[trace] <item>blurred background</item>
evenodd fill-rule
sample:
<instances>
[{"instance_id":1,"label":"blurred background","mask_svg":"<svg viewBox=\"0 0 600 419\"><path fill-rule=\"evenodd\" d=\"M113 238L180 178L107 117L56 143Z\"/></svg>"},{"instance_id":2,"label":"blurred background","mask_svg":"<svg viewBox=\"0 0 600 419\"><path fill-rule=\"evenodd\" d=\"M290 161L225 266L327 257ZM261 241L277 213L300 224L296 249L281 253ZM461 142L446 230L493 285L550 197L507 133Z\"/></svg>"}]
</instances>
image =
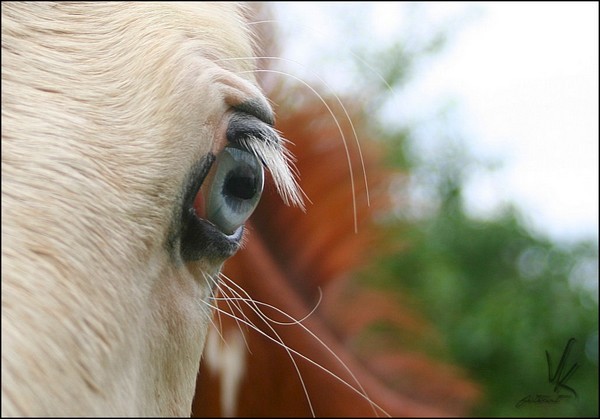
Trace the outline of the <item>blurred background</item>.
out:
<instances>
[{"instance_id":1,"label":"blurred background","mask_svg":"<svg viewBox=\"0 0 600 419\"><path fill-rule=\"evenodd\" d=\"M352 91L364 95L371 94L379 123L394 129L410 126L413 133L410 146L415 153L430 155L449 141L438 133L441 124L448 137L460 137L461 146L485 166L468 175L464 182L465 203L470 215L491 216L507 204L517 205L529 228L558 240L598 239L598 5L591 2L535 2L520 4L447 2L440 4L401 2L305 3L274 3L275 18L284 36L281 56L294 61L286 62L286 70L308 82L325 81L336 93Z\"/></svg>"},{"instance_id":2,"label":"blurred background","mask_svg":"<svg viewBox=\"0 0 600 419\"><path fill-rule=\"evenodd\" d=\"M410 174L397 180L397 218L404 226L402 240L410 237L410 250L380 262L388 269L370 279L407 290L445 335L455 360L470 369L487 386L488 402L480 413L494 415L523 414L514 410L514 400L538 389L546 380L544 350L553 350L558 358L569 337L577 337L579 369L570 382L584 394L574 406L560 405L553 413L598 415L598 361L598 79L598 4L594 2L469 3L322 3L292 2L275 4L275 19L284 36L281 55L295 62L287 62L285 70L310 83L325 83L338 94L351 93L359 96L388 141L395 142L397 155L387 156Z\"/></svg>"},{"instance_id":3,"label":"blurred background","mask_svg":"<svg viewBox=\"0 0 600 419\"><path fill-rule=\"evenodd\" d=\"M267 2L268 12L254 22L267 42L264 52L264 66L270 69L259 75L274 104L282 133L293 143L303 187L310 199L305 216L299 210L280 222L284 229L297 225L300 232L276 240L274 209L258 209L253 234L277 251L278 265L301 283L326 284L321 278L343 277L362 290L373 290L396 304L388 314L360 327L339 325L353 314L349 300L326 297L320 314L346 348L397 393L450 414L481 416L598 416L598 91L598 3L356 2ZM311 184L324 183L339 161L347 193L328 212L319 210L334 192ZM301 243L318 242L324 225L337 236L301 258ZM311 149L338 147L335 155L304 156L312 138L318 137ZM373 355L384 346L396 348L396 361ZM381 309L383 300L360 298L356 292L351 298ZM311 231L309 217L321 218L322 226ZM321 118L335 122L331 132L323 129ZM426 355L427 361L417 368L414 355ZM362 243L355 248L338 246L339 242ZM354 134L358 136L365 162L361 161ZM373 197L366 198L364 173ZM447 382L446 388L431 390L437 382ZM458 368L443 374L441 364ZM230 276L242 279L244 268ZM327 269L314 268L328 259ZM373 228L380 233L363 239ZM454 386L455 394L444 392Z\"/></svg>"}]
</instances>

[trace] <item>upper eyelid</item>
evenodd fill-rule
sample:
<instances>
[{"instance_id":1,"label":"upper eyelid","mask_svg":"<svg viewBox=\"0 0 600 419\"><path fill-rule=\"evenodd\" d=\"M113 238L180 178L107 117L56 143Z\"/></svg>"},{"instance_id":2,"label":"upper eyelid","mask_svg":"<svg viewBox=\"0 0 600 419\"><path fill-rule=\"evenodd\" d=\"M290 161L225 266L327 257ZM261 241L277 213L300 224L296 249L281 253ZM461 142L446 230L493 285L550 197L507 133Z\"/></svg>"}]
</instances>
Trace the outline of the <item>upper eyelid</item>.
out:
<instances>
[{"instance_id":1,"label":"upper eyelid","mask_svg":"<svg viewBox=\"0 0 600 419\"><path fill-rule=\"evenodd\" d=\"M234 110L239 112L253 116L263 122L272 127L275 122L273 113L266 101L258 99L252 99L243 102L233 107Z\"/></svg>"},{"instance_id":2,"label":"upper eyelid","mask_svg":"<svg viewBox=\"0 0 600 419\"><path fill-rule=\"evenodd\" d=\"M251 115L244 112L237 111L232 114L229 120L226 132L227 141L231 144L246 147L249 139L257 140L278 147L281 141L279 136L273 128L265 122Z\"/></svg>"}]
</instances>

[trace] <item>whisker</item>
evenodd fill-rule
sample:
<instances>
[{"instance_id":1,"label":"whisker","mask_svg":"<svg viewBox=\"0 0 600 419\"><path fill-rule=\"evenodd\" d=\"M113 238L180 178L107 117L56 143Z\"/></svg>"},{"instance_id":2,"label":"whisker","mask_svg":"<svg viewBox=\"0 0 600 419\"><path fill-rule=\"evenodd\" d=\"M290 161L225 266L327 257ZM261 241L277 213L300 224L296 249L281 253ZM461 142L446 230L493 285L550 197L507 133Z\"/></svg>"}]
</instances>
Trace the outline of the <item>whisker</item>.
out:
<instances>
[{"instance_id":1,"label":"whisker","mask_svg":"<svg viewBox=\"0 0 600 419\"><path fill-rule=\"evenodd\" d=\"M257 21L247 22L247 25L251 25L250 26L258 24L271 23L277 23L277 20L269 19L265 19L267 20L263 20Z\"/></svg>"},{"instance_id":2,"label":"whisker","mask_svg":"<svg viewBox=\"0 0 600 419\"><path fill-rule=\"evenodd\" d=\"M210 322L223 343L228 346L228 344L224 337L222 333L223 328L222 327L222 320L220 312L217 311L218 321L219 325L218 328L214 321L212 315L208 317ZM205 280L209 286L208 290L209 289L212 289L212 284L210 276L204 272L201 272ZM215 298L211 296L210 299L211 299ZM214 307L210 307L213 308L214 310Z\"/></svg>"},{"instance_id":3,"label":"whisker","mask_svg":"<svg viewBox=\"0 0 600 419\"><path fill-rule=\"evenodd\" d=\"M225 284L220 281L217 284L218 293L224 295L224 299L232 314L234 310L231 304L234 304L236 307L238 312L244 315L243 309L238 301L236 305L236 303L233 299L229 298L225 290L221 287ZM252 352L249 345L244 333L241 333L245 346L249 353L253 353ZM237 326L241 332L242 327L239 323L237 317L233 317L236 322ZM221 299L211 295L210 299L217 302ZM219 271L219 277L224 277L226 276ZM220 318L220 311L218 311ZM246 318L246 320L250 320Z\"/></svg>"},{"instance_id":4,"label":"whisker","mask_svg":"<svg viewBox=\"0 0 600 419\"><path fill-rule=\"evenodd\" d=\"M291 315L280 309L274 306L254 299L240 286L229 278L225 276L223 276L241 291L248 298L239 297L257 314L274 333L276 333L272 327L267 322L267 320L278 324L282 323L274 320L264 314L256 305L259 305L268 307L278 312L293 321L291 323L283 322L282 325L289 325L294 324L298 325L326 349L339 363L348 373L356 383L358 389L321 365L298 352L292 348L287 347L282 341L281 344L297 355L323 370L351 389L358 394L370 404L376 414L375 408L379 410L386 415L390 416L386 411L377 404L371 400L357 378L350 369L333 350L314 333ZM272 340L274 340L261 330L254 329ZM228 289L232 289L229 285ZM307 317L306 315L303 320Z\"/></svg>"},{"instance_id":5,"label":"whisker","mask_svg":"<svg viewBox=\"0 0 600 419\"><path fill-rule=\"evenodd\" d=\"M279 334L275 330L260 314L260 312L255 311L251 304L248 304L245 298L240 300L244 302L250 307L273 333L278 338L276 339L265 333L248 319L242 311L241 313L245 318L246 320L240 318L231 313L222 311L224 315L229 315L234 318L236 322L241 321L279 345L286 351L296 371L302 387L310 410L313 417L316 417L309 394L296 361L291 354L290 349L283 341ZM239 295L235 290L226 284L222 283L235 295ZM235 284L236 283L223 274L222 277Z\"/></svg>"},{"instance_id":6,"label":"whisker","mask_svg":"<svg viewBox=\"0 0 600 419\"><path fill-rule=\"evenodd\" d=\"M383 82L391 94L392 92L393 94L393 89L392 87L385 78L366 61L361 57L357 54L350 50L348 51L358 60L364 65Z\"/></svg>"},{"instance_id":7,"label":"whisker","mask_svg":"<svg viewBox=\"0 0 600 419\"><path fill-rule=\"evenodd\" d=\"M262 317L272 323L284 326L288 326L297 325L304 321L314 313L320 304L322 300L322 292L320 288L318 288L319 294L319 298L317 302L311 311L301 319L297 320L288 314L283 312L282 310L270 304L258 301L249 296L244 290L240 288L248 297L246 298L241 297L239 293L234 293L240 297L235 298L243 301L248 304L252 303L257 313ZM283 314L294 320L289 322L284 322L276 320L270 317L255 304L259 304L268 308L270 308ZM217 301L225 300L232 297L213 297L212 300ZM235 285L237 285L235 282L228 278L226 278L230 281Z\"/></svg>"},{"instance_id":8,"label":"whisker","mask_svg":"<svg viewBox=\"0 0 600 419\"><path fill-rule=\"evenodd\" d=\"M351 47L346 47L346 49L352 56L358 60L364 65L375 75L382 81L390 92L393 92L393 88L388 82L383 75L374 68L359 55L353 51ZM296 21L295 23L306 31L317 33L323 38L327 38L329 36L313 25L304 25ZM252 26L256 25L265 24L282 24L282 21L277 19L266 19L262 20L258 20L246 23ZM271 57L263 57L257 56L256 59L267 58ZM308 70L307 66L302 66ZM272 57L277 59L281 57L279 57Z\"/></svg>"},{"instance_id":9,"label":"whisker","mask_svg":"<svg viewBox=\"0 0 600 419\"><path fill-rule=\"evenodd\" d=\"M270 304L252 299L247 299L239 297L234 297L240 299L249 305L252 304L253 306L258 305L264 306L270 308L293 320L289 322L280 322L270 318L267 316L260 310L260 314L255 311L264 321L268 320L270 322L280 325L286 326L295 325L299 325L322 345L326 350L332 354L335 358L351 376L358 386L358 389L354 387L336 375L315 362L311 361L310 362L324 370L350 388L376 407L385 413L385 411L372 401L368 396L359 381L349 368L345 364L320 338L304 325L301 325L299 320L296 320L290 315L284 311ZM295 354L296 352L292 349Z\"/></svg>"},{"instance_id":10,"label":"whisker","mask_svg":"<svg viewBox=\"0 0 600 419\"><path fill-rule=\"evenodd\" d=\"M327 373L358 394L372 405L372 407L377 409L389 417L391 417L386 411L373 401L365 394L348 383L340 377L315 361L302 354L294 349L289 347L282 342L277 340L260 329L250 322L238 318L238 320L247 325L268 339L274 342L285 349L288 354L291 352L296 355ZM225 311L217 307L214 309L221 311L224 315L235 318L237 317L233 314ZM308 330L319 342L323 342ZM295 366L298 371L295 361L293 361ZM335 357L339 359L333 352L332 353ZM327 346L323 343L327 349ZM309 396L305 393L308 398ZM292 361L293 357L291 357ZM314 418L314 411L313 416Z\"/></svg>"}]
</instances>

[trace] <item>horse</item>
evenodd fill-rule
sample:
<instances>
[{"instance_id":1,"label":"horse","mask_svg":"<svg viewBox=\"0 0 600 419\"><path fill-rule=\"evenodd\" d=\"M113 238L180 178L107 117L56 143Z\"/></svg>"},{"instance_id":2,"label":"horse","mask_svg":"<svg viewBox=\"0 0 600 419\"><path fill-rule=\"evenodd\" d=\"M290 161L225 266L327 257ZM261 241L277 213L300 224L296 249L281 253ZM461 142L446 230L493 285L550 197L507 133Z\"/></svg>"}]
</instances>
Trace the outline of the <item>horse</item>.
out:
<instances>
[{"instance_id":1,"label":"horse","mask_svg":"<svg viewBox=\"0 0 600 419\"><path fill-rule=\"evenodd\" d=\"M211 303L223 263L245 243L244 224L260 200L267 170L283 200L290 205L303 205L289 152L274 126L273 110L255 81L254 41L248 26L245 7L235 3L143 2L38 3L2 2L2 415L65 416L97 415L140 416L189 416L198 368L212 314Z\"/></svg>"}]
</instances>

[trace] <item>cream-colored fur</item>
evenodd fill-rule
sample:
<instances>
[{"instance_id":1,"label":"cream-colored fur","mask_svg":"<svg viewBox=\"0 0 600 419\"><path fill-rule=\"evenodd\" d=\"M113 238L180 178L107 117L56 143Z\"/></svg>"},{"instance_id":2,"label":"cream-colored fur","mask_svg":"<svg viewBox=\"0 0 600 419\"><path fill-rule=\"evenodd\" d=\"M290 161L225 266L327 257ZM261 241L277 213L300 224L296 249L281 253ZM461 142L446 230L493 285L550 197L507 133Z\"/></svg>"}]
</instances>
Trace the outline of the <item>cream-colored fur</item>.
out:
<instances>
[{"instance_id":1,"label":"cream-colored fur","mask_svg":"<svg viewBox=\"0 0 600 419\"><path fill-rule=\"evenodd\" d=\"M208 277L217 274L224 260L202 260L187 264L168 253L169 230L180 209L182 184L191 166L209 151L216 153L223 146L228 111L246 100L265 101L253 80L252 47L239 5L228 3L16 3L2 2L2 415L189 415L198 366L211 314L206 302L211 292ZM261 151L277 166L270 168L283 193L295 198L288 169L281 164L281 149Z\"/></svg>"}]
</instances>

